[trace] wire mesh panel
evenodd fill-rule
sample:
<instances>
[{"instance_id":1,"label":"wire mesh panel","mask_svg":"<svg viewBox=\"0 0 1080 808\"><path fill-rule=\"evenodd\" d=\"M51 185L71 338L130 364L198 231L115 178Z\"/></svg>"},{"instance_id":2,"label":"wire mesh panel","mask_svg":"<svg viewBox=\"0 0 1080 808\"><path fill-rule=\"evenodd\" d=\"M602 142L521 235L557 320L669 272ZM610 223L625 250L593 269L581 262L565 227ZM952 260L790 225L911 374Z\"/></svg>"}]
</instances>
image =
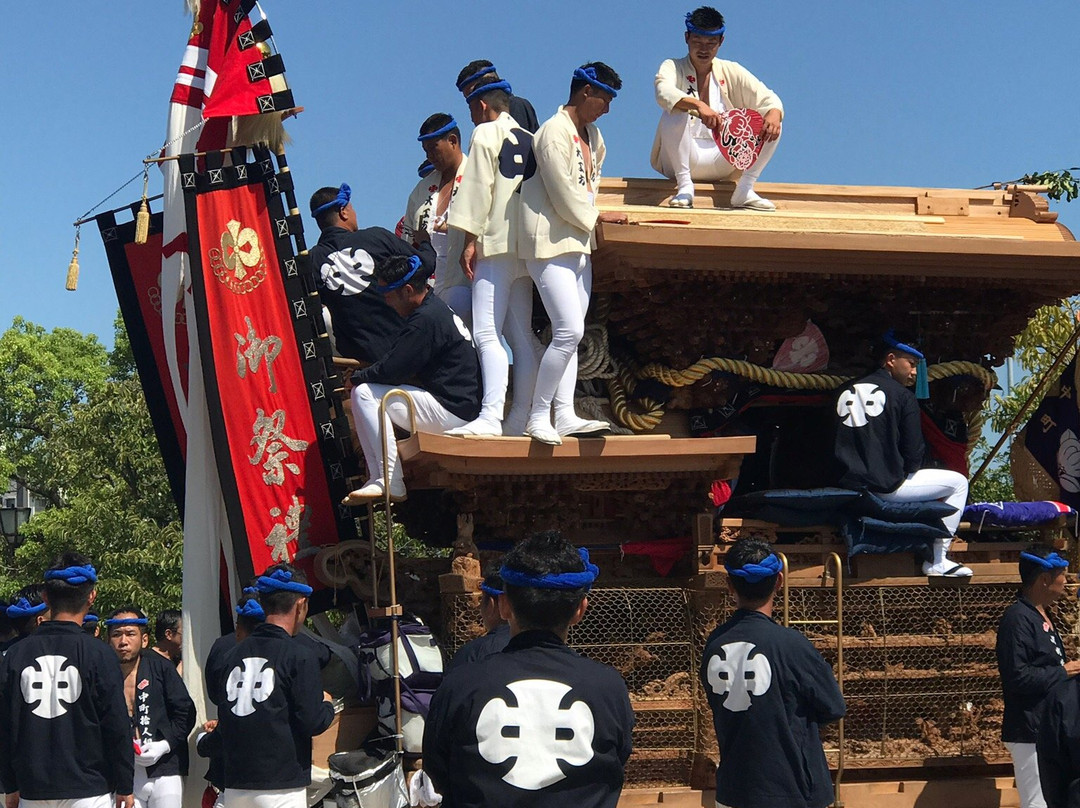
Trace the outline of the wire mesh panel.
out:
<instances>
[{"instance_id":1,"label":"wire mesh panel","mask_svg":"<svg viewBox=\"0 0 1080 808\"><path fill-rule=\"evenodd\" d=\"M1009 758L1000 738L1003 703L995 656L996 628L1004 610L1016 599L1015 583L928 586L920 581L910 586L850 587L843 592L844 630L844 691L848 710L845 726L845 764L854 767L889 767L936 759L939 763L1006 762ZM627 785L711 787L718 751L707 700L698 675L705 644L713 629L732 614L734 607L725 589L603 588L592 591L586 618L571 630L569 643L581 653L617 668L626 680L636 715L633 756L627 768ZM837 658L836 625L836 591L825 587L791 587L789 617L809 639L835 669ZM475 595L446 595L444 599L448 647L452 650L481 631ZM1068 655L1074 659L1080 647L1080 617L1074 585L1052 610ZM831 762L835 765L838 733L835 725L823 728L822 737Z\"/></svg>"}]
</instances>

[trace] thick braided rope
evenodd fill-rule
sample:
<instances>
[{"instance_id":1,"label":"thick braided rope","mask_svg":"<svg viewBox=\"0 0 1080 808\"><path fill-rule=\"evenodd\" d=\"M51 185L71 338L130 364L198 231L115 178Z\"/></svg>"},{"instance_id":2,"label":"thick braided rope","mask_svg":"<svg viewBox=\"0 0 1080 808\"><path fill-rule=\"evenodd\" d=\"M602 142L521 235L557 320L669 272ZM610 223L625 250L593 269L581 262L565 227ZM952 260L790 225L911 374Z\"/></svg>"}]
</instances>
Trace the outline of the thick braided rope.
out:
<instances>
[{"instance_id":1,"label":"thick braided rope","mask_svg":"<svg viewBox=\"0 0 1080 808\"><path fill-rule=\"evenodd\" d=\"M729 372L766 385L788 389L831 391L837 389L852 378L825 374L812 374L796 373L767 368L742 360L715 357L700 360L684 370L679 371L654 363L645 366L636 374L638 378L651 378L671 387L681 387L693 384L714 371ZM933 365L928 370L928 376L931 381L959 375L968 375L979 379L987 391L996 384L996 374L977 364L964 361L954 361Z\"/></svg>"}]
</instances>

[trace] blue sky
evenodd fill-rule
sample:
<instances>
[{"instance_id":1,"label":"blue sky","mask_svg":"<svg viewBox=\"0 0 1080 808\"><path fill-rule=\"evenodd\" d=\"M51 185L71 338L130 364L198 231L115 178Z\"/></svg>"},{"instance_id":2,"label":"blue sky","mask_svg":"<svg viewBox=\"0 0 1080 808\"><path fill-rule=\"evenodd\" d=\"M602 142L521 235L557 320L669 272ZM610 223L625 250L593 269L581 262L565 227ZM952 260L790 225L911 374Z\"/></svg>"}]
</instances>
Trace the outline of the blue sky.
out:
<instances>
[{"instance_id":1,"label":"blue sky","mask_svg":"<svg viewBox=\"0 0 1080 808\"><path fill-rule=\"evenodd\" d=\"M1080 26L1080 5L1073 0L1033 3L964 0L898 3L875 0L781 0L723 6L729 30L720 56L741 62L779 93L786 107L784 138L763 179L790 182L967 187L1080 164L1080 70L1071 39ZM690 5L662 0L507 2L476 0L464 3L295 0L263 0L295 97L307 110L287 127L295 140L288 157L303 200L318 186L349 182L362 223L392 227L402 213L423 153L414 138L420 122L430 113L447 110L467 122L467 111L453 83L459 69L474 58L490 58L544 119L563 101L573 67L596 58L610 63L623 77L624 89L601 124L608 146L607 176L654 176L647 162L657 113L651 81L661 60L684 53L681 18ZM62 288L74 236L69 223L141 169L141 159L162 144L170 92L190 26L181 0L114 0L63 4L17 3L6 9L2 37L6 100L0 147L0 329L18 314L48 327L64 326L97 333L110 344L116 301L96 227L83 229L80 290L72 295ZM1080 231L1079 202L1057 206L1066 225ZM141 189L137 181L105 207L119 207L137 199ZM158 175L151 173L151 193L161 190ZM307 221L309 242L316 237L314 222Z\"/></svg>"}]
</instances>

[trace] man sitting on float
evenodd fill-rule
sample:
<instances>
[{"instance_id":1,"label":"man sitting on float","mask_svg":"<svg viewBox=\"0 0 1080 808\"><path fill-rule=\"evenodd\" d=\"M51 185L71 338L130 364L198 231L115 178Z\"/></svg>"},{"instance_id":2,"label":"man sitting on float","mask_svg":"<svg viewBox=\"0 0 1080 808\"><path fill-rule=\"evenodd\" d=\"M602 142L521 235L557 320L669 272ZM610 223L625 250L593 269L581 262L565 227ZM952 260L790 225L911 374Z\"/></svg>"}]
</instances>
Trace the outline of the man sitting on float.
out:
<instances>
[{"instance_id":1,"label":"man sitting on float","mask_svg":"<svg viewBox=\"0 0 1080 808\"><path fill-rule=\"evenodd\" d=\"M394 387L406 391L412 399L416 426L420 431L440 433L467 423L479 415L482 392L479 361L470 334L459 316L429 290L428 281L432 270L417 257L392 256L375 265L376 290L405 323L389 351L376 363L353 373L351 400L354 422L370 477L367 483L347 496L345 504L362 504L385 496L384 480L389 480L391 500L403 500L406 494L393 431L394 424L407 428L410 423L408 408L400 397L389 401L382 424L379 417L380 401ZM389 469L384 469L381 434L387 435Z\"/></svg>"},{"instance_id":2,"label":"man sitting on float","mask_svg":"<svg viewBox=\"0 0 1080 808\"><path fill-rule=\"evenodd\" d=\"M731 207L765 211L775 210L775 205L754 192L754 184L775 152L781 133L783 106L777 95L745 68L735 62L715 58L724 40L725 26L723 16L714 8L703 6L687 14L685 19L688 56L663 61L655 78L655 98L663 110L652 149L651 162L654 169L677 182L676 194L669 202L671 207L693 208L695 181L711 182L731 179L739 170L721 151L713 135L724 125L723 114L739 109L754 110L762 116L760 136L764 143L755 161L741 172L731 199Z\"/></svg>"},{"instance_id":3,"label":"man sitting on float","mask_svg":"<svg viewBox=\"0 0 1080 808\"><path fill-rule=\"evenodd\" d=\"M875 492L885 501L900 502L943 500L955 508L955 512L941 519L949 537L934 539L932 560L923 563L922 571L927 576L970 577L972 570L949 559L947 553L961 518L968 494L968 479L962 474L947 469L923 468L926 452L917 398L929 398L926 360L912 339L900 336L891 330L883 336L877 355L880 366L874 372L843 387L836 400L837 423L834 450L840 473L839 484L845 488Z\"/></svg>"}]
</instances>

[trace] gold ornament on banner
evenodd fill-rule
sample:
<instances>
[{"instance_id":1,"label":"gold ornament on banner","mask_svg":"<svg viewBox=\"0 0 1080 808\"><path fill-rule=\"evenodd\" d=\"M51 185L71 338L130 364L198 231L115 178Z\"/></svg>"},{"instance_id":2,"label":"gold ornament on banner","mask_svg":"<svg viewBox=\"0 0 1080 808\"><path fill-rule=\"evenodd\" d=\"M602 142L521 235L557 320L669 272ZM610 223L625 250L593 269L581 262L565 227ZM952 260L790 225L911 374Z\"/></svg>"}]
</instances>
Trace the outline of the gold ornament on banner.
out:
<instances>
[{"instance_id":1,"label":"gold ornament on banner","mask_svg":"<svg viewBox=\"0 0 1080 808\"><path fill-rule=\"evenodd\" d=\"M134 240L135 244L143 244L147 243L149 234L150 218L147 195L148 185L148 166L144 168L143 177L143 190L141 204L136 217Z\"/></svg>"},{"instance_id":2,"label":"gold ornament on banner","mask_svg":"<svg viewBox=\"0 0 1080 808\"><path fill-rule=\"evenodd\" d=\"M79 271L78 255L79 251L80 228L76 226L75 240L75 244L70 262L68 268L66 282L66 290L71 291L76 291L78 283Z\"/></svg>"}]
</instances>

